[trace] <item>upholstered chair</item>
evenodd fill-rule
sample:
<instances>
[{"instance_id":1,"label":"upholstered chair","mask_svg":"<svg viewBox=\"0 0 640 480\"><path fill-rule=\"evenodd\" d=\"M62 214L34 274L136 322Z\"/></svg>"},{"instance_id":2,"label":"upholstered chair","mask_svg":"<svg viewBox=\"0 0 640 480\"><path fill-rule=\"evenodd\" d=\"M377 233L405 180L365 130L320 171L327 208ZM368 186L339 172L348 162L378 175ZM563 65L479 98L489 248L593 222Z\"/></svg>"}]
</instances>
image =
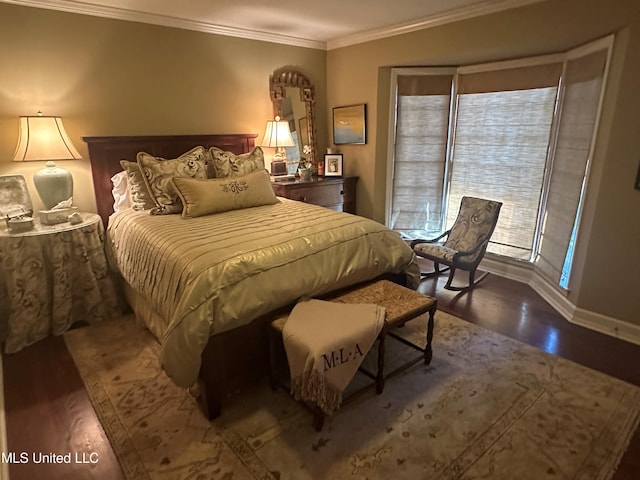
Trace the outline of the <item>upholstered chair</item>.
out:
<instances>
[{"instance_id":1,"label":"upholstered chair","mask_svg":"<svg viewBox=\"0 0 640 480\"><path fill-rule=\"evenodd\" d=\"M495 201L466 196L462 198L457 218L451 229L436 238L429 240L412 240L411 247L417 256L431 260L435 263L433 272L420 273L422 277L436 276L449 271L449 277L444 288L457 291L466 291L478 284L488 273L484 273L479 279L475 279L476 270L485 253L488 244L497 223L502 203ZM469 272L469 281L467 286L451 286L457 268ZM448 266L448 268L440 269L440 264Z\"/></svg>"}]
</instances>

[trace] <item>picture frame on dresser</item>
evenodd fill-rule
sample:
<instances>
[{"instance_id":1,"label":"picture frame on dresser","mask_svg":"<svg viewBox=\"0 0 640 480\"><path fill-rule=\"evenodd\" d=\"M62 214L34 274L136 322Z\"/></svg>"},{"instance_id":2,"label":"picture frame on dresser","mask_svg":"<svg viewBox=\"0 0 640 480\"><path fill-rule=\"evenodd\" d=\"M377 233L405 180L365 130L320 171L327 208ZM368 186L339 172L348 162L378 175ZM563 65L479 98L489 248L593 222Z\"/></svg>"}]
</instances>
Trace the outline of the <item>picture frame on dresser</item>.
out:
<instances>
[{"instance_id":1,"label":"picture frame on dresser","mask_svg":"<svg viewBox=\"0 0 640 480\"><path fill-rule=\"evenodd\" d=\"M339 177L343 175L343 154L324 154L324 177Z\"/></svg>"}]
</instances>

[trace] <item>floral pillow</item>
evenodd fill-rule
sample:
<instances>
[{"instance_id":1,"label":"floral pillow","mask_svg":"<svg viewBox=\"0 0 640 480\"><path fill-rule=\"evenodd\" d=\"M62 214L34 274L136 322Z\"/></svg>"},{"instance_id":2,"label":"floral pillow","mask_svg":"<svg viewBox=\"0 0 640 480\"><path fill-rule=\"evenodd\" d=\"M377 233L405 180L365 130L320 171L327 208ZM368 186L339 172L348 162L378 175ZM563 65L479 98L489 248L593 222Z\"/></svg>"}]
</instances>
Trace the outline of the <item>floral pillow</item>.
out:
<instances>
[{"instance_id":1,"label":"floral pillow","mask_svg":"<svg viewBox=\"0 0 640 480\"><path fill-rule=\"evenodd\" d=\"M245 175L254 171L265 168L263 149L257 145L251 152L243 154L237 155L229 151L225 151L216 147L211 147L209 150L213 163L215 178L220 178L233 177Z\"/></svg>"},{"instance_id":2,"label":"floral pillow","mask_svg":"<svg viewBox=\"0 0 640 480\"><path fill-rule=\"evenodd\" d=\"M127 176L127 181L131 202L131 206L136 210L148 210L154 207L155 203L145 183L141 169L137 163L121 159L120 164Z\"/></svg>"},{"instance_id":3,"label":"floral pillow","mask_svg":"<svg viewBox=\"0 0 640 480\"><path fill-rule=\"evenodd\" d=\"M153 156L145 152L138 152L137 159L146 185L157 206L151 210L151 214L173 214L182 212L183 206L171 181L173 177L202 179L206 179L206 151L204 147L198 146L174 159L165 159Z\"/></svg>"}]
</instances>

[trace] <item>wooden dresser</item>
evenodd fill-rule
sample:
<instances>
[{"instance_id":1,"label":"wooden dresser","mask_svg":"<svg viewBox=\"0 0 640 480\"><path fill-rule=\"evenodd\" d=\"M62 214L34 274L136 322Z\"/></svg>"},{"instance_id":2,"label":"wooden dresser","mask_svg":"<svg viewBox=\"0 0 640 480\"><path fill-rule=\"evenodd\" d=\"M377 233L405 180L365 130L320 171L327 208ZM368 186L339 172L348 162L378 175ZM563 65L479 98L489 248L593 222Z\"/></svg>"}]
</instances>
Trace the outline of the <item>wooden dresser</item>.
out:
<instances>
[{"instance_id":1,"label":"wooden dresser","mask_svg":"<svg viewBox=\"0 0 640 480\"><path fill-rule=\"evenodd\" d=\"M355 214L356 210L356 184L359 177L313 177L310 181L305 181L300 179L281 181L273 181L272 186L275 193L278 196L313 204L326 207L335 210Z\"/></svg>"}]
</instances>

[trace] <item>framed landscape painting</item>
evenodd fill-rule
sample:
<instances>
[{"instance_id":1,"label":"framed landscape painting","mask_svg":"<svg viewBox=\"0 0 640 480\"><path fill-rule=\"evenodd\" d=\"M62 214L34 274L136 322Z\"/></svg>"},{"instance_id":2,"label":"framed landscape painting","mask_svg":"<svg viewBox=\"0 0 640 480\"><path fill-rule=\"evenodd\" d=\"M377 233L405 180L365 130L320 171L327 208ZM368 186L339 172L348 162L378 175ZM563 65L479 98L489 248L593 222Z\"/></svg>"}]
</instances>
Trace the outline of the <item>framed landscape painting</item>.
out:
<instances>
[{"instance_id":1,"label":"framed landscape painting","mask_svg":"<svg viewBox=\"0 0 640 480\"><path fill-rule=\"evenodd\" d=\"M366 144L366 104L359 104L357 105L333 107L333 122L334 144L338 145L343 144Z\"/></svg>"}]
</instances>

